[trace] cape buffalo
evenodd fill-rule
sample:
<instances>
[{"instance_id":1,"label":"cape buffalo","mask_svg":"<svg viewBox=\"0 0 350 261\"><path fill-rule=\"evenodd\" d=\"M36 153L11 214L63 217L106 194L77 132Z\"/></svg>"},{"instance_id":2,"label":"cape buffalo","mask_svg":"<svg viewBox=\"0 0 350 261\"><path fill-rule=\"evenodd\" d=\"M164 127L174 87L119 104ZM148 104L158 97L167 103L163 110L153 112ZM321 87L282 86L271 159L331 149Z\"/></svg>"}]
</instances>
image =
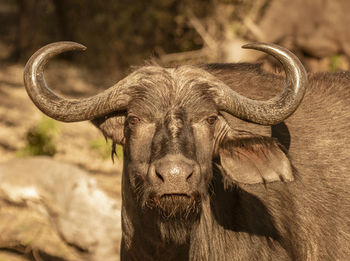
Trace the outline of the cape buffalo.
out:
<instances>
[{"instance_id":1,"label":"cape buffalo","mask_svg":"<svg viewBox=\"0 0 350 261\"><path fill-rule=\"evenodd\" d=\"M258 64L211 64L166 68L155 65L141 67L109 89L95 96L78 100L65 99L54 94L46 85L43 75L44 66L51 57L68 50L84 50L84 46L70 42L59 42L45 46L32 56L25 67L24 80L28 94L39 109L54 119L67 122L89 120L116 144L122 144L124 149L124 164L122 188L122 233L121 260L350 260L350 175L349 171L350 153L349 141L350 133L350 72L307 74L299 60L287 50L276 45L257 43L245 46L245 48L256 49L272 55L280 61L285 71L285 77L265 72Z\"/></svg>"}]
</instances>

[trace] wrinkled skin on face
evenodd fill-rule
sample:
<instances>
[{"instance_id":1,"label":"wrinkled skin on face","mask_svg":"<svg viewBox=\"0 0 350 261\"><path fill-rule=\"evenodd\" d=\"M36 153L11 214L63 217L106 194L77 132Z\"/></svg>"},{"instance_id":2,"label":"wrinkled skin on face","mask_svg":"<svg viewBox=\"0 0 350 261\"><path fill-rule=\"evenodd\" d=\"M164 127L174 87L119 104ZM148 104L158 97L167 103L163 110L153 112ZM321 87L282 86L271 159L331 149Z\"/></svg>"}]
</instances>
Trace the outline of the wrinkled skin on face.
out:
<instances>
[{"instance_id":1,"label":"wrinkled skin on face","mask_svg":"<svg viewBox=\"0 0 350 261\"><path fill-rule=\"evenodd\" d=\"M211 175L212 163L207 160L212 158L215 128L218 115L213 102L207 101L207 106L202 106L203 102L208 96L198 86L191 89L191 96L196 98L184 102L182 98L190 92L184 89L190 87L185 84L176 88L180 89L172 93L165 89L162 93L169 98L157 97L149 97L153 101L165 101L169 104L156 104L156 109L140 99L135 99L131 104L126 121L125 135L126 139L125 147L130 157L128 171L131 185L136 191L143 187L143 192L140 196L140 201L143 206L159 207L165 216L181 214L188 215L187 211L197 207L202 194L206 191ZM169 158L169 163L165 162L174 173L168 175L180 175L186 166L181 166L182 162L189 165L192 170L190 180L185 181L173 179L168 182L162 182L162 177L153 179L154 173L163 166L154 166L160 161L164 161L164 158ZM149 90L143 96L152 94Z\"/></svg>"}]
</instances>

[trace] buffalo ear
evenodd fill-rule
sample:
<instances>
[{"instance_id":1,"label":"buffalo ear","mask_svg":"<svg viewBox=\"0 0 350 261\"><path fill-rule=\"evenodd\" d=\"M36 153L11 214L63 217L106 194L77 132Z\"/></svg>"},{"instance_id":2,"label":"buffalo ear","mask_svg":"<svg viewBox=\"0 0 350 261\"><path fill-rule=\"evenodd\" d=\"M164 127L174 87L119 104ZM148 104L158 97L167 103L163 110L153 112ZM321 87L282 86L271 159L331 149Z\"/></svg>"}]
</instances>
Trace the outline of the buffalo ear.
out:
<instances>
[{"instance_id":1,"label":"buffalo ear","mask_svg":"<svg viewBox=\"0 0 350 261\"><path fill-rule=\"evenodd\" d=\"M124 144L124 130L125 116L116 114L109 117L103 117L95 119L91 121L103 134L106 138L110 138L113 142L115 144L125 145Z\"/></svg>"},{"instance_id":2,"label":"buffalo ear","mask_svg":"<svg viewBox=\"0 0 350 261\"><path fill-rule=\"evenodd\" d=\"M225 178L232 182L246 184L254 184L281 181L285 182L294 180L294 177L289 159L274 140L269 138L247 138L236 141L230 140L222 142L219 147L219 153L221 165L220 168Z\"/></svg>"}]
</instances>

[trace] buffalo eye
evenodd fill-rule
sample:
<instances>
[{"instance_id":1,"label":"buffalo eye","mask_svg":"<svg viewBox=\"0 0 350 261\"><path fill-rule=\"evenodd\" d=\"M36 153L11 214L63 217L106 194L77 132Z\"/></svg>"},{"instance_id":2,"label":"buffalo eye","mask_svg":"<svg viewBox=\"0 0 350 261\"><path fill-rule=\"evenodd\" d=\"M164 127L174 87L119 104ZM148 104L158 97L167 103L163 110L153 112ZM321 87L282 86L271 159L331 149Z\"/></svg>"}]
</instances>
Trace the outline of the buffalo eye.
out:
<instances>
[{"instance_id":1,"label":"buffalo eye","mask_svg":"<svg viewBox=\"0 0 350 261\"><path fill-rule=\"evenodd\" d=\"M140 121L141 120L137 117L135 116L132 116L128 117L128 123L132 125L135 125L139 123Z\"/></svg>"},{"instance_id":2,"label":"buffalo eye","mask_svg":"<svg viewBox=\"0 0 350 261\"><path fill-rule=\"evenodd\" d=\"M211 116L207 118L206 121L207 121L209 125L213 125L217 120L218 119L217 116Z\"/></svg>"}]
</instances>

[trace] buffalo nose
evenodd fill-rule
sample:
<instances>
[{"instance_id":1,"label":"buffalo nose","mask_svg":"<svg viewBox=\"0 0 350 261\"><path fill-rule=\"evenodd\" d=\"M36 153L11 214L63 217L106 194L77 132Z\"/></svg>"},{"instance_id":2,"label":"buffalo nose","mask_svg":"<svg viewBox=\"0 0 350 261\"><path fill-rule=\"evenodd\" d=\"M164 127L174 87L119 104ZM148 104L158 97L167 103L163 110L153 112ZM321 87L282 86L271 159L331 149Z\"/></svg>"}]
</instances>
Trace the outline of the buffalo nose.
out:
<instances>
[{"instance_id":1,"label":"buffalo nose","mask_svg":"<svg viewBox=\"0 0 350 261\"><path fill-rule=\"evenodd\" d=\"M169 155L155 162L154 167L150 174L150 178L152 183L160 183L165 184L169 186L180 186L187 184L192 184L197 182L199 174L194 162L182 156L174 155Z\"/></svg>"}]
</instances>

